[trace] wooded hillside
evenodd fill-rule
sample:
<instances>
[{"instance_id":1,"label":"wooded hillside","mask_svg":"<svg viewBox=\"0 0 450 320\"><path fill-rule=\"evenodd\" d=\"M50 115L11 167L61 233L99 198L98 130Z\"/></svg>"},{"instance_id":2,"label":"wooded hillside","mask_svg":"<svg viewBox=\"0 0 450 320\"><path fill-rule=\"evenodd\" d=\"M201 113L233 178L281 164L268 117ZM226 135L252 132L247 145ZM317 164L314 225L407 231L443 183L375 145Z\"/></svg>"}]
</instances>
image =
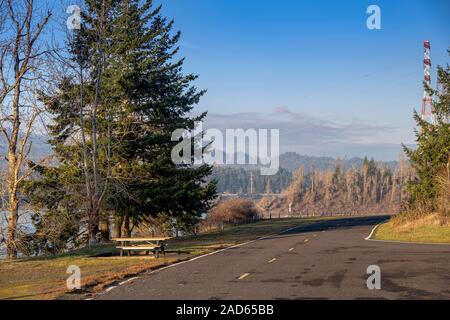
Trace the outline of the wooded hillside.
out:
<instances>
[{"instance_id":1,"label":"wooded hillside","mask_svg":"<svg viewBox=\"0 0 450 320\"><path fill-rule=\"evenodd\" d=\"M289 205L291 204L291 215L314 215L370 213L379 213L383 212L390 213L398 211L402 202L407 199L406 189L409 181L413 179L413 171L408 162L400 158L398 169L392 169L385 165L376 163L372 160L365 159L359 168L353 167L345 169L342 162L338 162L334 169L318 170L312 165L307 172L303 165L295 173L291 185L278 197L265 197L260 201L259 206L264 209L264 215L289 215Z\"/></svg>"}]
</instances>

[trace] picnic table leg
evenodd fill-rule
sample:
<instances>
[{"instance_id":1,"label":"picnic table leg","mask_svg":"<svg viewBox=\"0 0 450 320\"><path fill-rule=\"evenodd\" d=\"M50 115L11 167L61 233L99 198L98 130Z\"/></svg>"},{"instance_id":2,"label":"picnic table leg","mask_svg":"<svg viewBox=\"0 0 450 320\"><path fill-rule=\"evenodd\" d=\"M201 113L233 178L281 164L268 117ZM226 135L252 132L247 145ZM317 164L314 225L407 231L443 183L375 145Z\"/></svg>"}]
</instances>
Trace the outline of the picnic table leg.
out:
<instances>
[{"instance_id":1,"label":"picnic table leg","mask_svg":"<svg viewBox=\"0 0 450 320\"><path fill-rule=\"evenodd\" d=\"M120 256L122 257L124 252L123 247L125 244L125 242L121 241L120 244L121 247L120 252Z\"/></svg>"},{"instance_id":2,"label":"picnic table leg","mask_svg":"<svg viewBox=\"0 0 450 320\"><path fill-rule=\"evenodd\" d=\"M159 241L156 243L160 246L161 250L161 252L165 257L165 242L163 241Z\"/></svg>"},{"instance_id":3,"label":"picnic table leg","mask_svg":"<svg viewBox=\"0 0 450 320\"><path fill-rule=\"evenodd\" d=\"M128 254L128 256L131 256L131 250L127 250Z\"/></svg>"},{"instance_id":4,"label":"picnic table leg","mask_svg":"<svg viewBox=\"0 0 450 320\"><path fill-rule=\"evenodd\" d=\"M159 258L159 250L157 247L155 250L155 257L158 258Z\"/></svg>"}]
</instances>

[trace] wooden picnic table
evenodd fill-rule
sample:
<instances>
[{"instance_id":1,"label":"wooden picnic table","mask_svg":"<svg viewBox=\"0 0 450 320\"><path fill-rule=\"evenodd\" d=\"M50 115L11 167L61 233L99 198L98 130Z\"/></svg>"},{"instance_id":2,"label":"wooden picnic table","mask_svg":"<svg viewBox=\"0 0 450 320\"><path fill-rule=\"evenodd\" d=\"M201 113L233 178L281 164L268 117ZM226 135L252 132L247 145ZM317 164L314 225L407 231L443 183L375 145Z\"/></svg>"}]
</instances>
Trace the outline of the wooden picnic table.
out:
<instances>
[{"instance_id":1,"label":"wooden picnic table","mask_svg":"<svg viewBox=\"0 0 450 320\"><path fill-rule=\"evenodd\" d=\"M113 238L112 240L121 244L115 248L120 249L120 255L123 256L123 252L126 251L130 257L132 251L145 251L147 255L149 252L153 252L156 258L158 258L160 252L165 254L166 241L170 239L170 237L138 237L134 238Z\"/></svg>"}]
</instances>

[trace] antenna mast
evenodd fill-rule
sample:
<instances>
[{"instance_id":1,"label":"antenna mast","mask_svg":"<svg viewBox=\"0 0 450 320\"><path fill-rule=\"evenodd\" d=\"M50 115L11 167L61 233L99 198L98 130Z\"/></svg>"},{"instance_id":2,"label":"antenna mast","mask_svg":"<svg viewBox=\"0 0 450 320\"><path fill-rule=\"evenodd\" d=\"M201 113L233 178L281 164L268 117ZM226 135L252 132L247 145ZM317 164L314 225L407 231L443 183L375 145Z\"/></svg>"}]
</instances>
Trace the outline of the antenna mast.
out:
<instances>
[{"instance_id":1,"label":"antenna mast","mask_svg":"<svg viewBox=\"0 0 450 320\"><path fill-rule=\"evenodd\" d=\"M435 121L434 114L432 104L432 99L430 95L424 87L424 91L422 101L422 106L421 113L422 119L429 121L433 124ZM424 43L424 82L427 86L431 88L431 62L430 49L431 51L430 41L426 40Z\"/></svg>"}]
</instances>

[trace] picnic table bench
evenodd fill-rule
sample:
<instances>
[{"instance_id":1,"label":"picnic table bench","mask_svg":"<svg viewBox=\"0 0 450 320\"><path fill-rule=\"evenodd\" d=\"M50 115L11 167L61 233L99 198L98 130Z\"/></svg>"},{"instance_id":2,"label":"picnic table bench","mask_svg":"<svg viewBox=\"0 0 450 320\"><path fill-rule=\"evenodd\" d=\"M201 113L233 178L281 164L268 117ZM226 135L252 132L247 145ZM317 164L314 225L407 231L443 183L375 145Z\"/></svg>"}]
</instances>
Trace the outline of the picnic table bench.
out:
<instances>
[{"instance_id":1,"label":"picnic table bench","mask_svg":"<svg viewBox=\"0 0 450 320\"><path fill-rule=\"evenodd\" d=\"M165 254L166 241L170 239L169 237L151 237L147 238L116 238L112 239L120 244L115 248L120 249L120 256L123 256L123 252L126 251L130 257L132 251L145 251L147 255L151 251L157 259L160 253Z\"/></svg>"}]
</instances>

